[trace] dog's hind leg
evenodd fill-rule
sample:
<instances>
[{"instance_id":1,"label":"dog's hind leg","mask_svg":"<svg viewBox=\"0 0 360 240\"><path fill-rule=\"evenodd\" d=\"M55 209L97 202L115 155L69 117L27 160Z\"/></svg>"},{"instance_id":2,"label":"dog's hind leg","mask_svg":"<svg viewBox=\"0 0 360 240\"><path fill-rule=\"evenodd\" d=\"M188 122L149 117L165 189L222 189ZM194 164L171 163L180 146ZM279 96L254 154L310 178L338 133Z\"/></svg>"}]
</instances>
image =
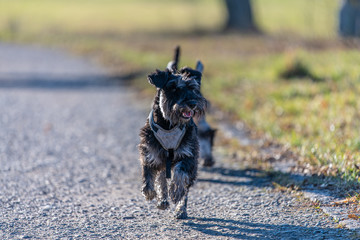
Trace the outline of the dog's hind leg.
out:
<instances>
[{"instance_id":1,"label":"dog's hind leg","mask_svg":"<svg viewBox=\"0 0 360 240\"><path fill-rule=\"evenodd\" d=\"M142 192L146 199L147 200L151 200L155 198L156 196L156 192L154 189L154 181L156 173L156 172L154 169L147 165L143 165L142 174L142 182L143 180Z\"/></svg>"},{"instance_id":2,"label":"dog's hind leg","mask_svg":"<svg viewBox=\"0 0 360 240\"><path fill-rule=\"evenodd\" d=\"M157 208L164 210L168 208L169 206L169 202L167 201L168 195L168 191L166 178L166 174L165 170L161 171L160 171L156 177L155 186L156 186L157 198Z\"/></svg>"}]
</instances>

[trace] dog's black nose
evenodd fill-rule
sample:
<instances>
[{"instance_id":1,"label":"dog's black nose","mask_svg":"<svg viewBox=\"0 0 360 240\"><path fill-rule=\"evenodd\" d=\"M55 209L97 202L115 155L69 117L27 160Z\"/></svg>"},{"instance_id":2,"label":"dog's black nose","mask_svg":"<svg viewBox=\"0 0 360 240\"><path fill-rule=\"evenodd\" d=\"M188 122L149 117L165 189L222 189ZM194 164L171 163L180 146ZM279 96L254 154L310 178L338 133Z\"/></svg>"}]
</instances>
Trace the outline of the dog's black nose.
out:
<instances>
[{"instance_id":1,"label":"dog's black nose","mask_svg":"<svg viewBox=\"0 0 360 240\"><path fill-rule=\"evenodd\" d=\"M188 102L187 103L187 104L191 109L195 109L196 105L196 101L190 101Z\"/></svg>"}]
</instances>

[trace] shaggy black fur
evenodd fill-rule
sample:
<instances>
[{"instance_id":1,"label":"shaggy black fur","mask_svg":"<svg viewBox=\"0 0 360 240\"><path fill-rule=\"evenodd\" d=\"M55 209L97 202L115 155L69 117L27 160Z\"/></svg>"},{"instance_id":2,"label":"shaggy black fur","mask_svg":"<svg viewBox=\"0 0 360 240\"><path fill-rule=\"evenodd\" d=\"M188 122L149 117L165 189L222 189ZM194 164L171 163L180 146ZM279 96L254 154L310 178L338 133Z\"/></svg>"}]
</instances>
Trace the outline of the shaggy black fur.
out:
<instances>
[{"instance_id":1,"label":"shaggy black fur","mask_svg":"<svg viewBox=\"0 0 360 240\"><path fill-rule=\"evenodd\" d=\"M206 107L206 99L200 94L201 73L191 68L184 68L177 72L168 70L162 71L158 70L148 76L149 82L157 87L157 92L152 106L154 122L162 128L166 130L170 130L176 127L185 128L186 131L178 148L173 150L174 157L171 163L171 167L173 172L169 192L167 189L167 182L165 177L166 161L168 154L168 150L163 147L157 139L150 125L148 117L145 125L140 132L141 142L139 146L140 155L140 159L142 166L142 179L143 183L142 192L147 200L151 200L157 196L157 205L159 209L166 209L169 205L167 198L169 193L171 200L177 205L176 210L176 218L186 218L187 215L186 210L187 196L189 189L194 183L196 179L199 153L199 144L197 134L197 127L193 121L193 117L203 115Z\"/></svg>"}]
</instances>

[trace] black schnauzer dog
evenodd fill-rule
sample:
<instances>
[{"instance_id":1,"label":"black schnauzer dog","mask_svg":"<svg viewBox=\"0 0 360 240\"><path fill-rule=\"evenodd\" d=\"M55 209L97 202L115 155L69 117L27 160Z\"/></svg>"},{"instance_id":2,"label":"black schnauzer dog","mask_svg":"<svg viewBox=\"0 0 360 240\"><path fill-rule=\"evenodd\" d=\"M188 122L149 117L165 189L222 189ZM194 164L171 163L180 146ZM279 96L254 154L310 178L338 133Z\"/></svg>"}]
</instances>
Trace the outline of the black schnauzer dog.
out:
<instances>
[{"instance_id":1,"label":"black schnauzer dog","mask_svg":"<svg viewBox=\"0 0 360 240\"><path fill-rule=\"evenodd\" d=\"M204 167L212 167L215 163L212 152L215 136L217 129L213 129L206 120L204 115L197 120L196 123L198 127L198 135L200 147L200 158Z\"/></svg>"},{"instance_id":2,"label":"black schnauzer dog","mask_svg":"<svg viewBox=\"0 0 360 240\"><path fill-rule=\"evenodd\" d=\"M194 120L198 128L198 136L200 147L200 153L199 160L200 158L204 167L210 167L214 165L215 161L212 154L212 150L213 148L215 135L217 130L212 128L208 122L206 122L205 114ZM176 72L178 68L178 64L180 56L180 48L179 46L175 48L175 52L173 60L168 63L167 68L172 71ZM204 67L199 61L195 69L203 74Z\"/></svg>"},{"instance_id":3,"label":"black schnauzer dog","mask_svg":"<svg viewBox=\"0 0 360 240\"><path fill-rule=\"evenodd\" d=\"M199 151L199 145L197 133L197 127L193 120L193 117L199 117L204 114L206 106L206 101L200 92L201 79L202 75L200 71L195 70L188 67L184 67L179 71L168 67L165 71L156 70L156 72L148 75L148 81L158 89L153 104L152 109L144 127L141 130L140 135L141 141L139 147L140 155L140 159L142 166L142 193L148 201L157 198L157 208L164 210L169 208L168 193L172 201L176 204L175 218L182 219L187 217L187 196L190 188L196 179L197 175ZM170 187L168 192L167 178L171 178ZM201 61L197 65L202 66Z\"/></svg>"}]
</instances>

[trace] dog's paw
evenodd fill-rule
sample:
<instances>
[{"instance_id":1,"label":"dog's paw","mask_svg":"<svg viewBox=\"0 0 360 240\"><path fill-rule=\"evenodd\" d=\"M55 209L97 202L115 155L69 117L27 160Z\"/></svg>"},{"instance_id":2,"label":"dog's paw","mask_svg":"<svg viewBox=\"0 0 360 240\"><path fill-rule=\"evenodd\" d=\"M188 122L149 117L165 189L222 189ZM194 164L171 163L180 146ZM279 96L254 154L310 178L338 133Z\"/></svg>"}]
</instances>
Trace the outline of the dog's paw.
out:
<instances>
[{"instance_id":1,"label":"dog's paw","mask_svg":"<svg viewBox=\"0 0 360 240\"><path fill-rule=\"evenodd\" d=\"M169 208L169 202L166 200L161 200L163 201L159 201L157 204L157 208L161 210L167 210L165 209Z\"/></svg>"},{"instance_id":2,"label":"dog's paw","mask_svg":"<svg viewBox=\"0 0 360 240\"><path fill-rule=\"evenodd\" d=\"M181 211L176 211L175 214L175 218L178 219L185 219L187 218L187 214L186 210L179 210Z\"/></svg>"},{"instance_id":3,"label":"dog's paw","mask_svg":"<svg viewBox=\"0 0 360 240\"><path fill-rule=\"evenodd\" d=\"M212 167L215 163L215 161L211 158L207 159L205 159L203 163L203 166L206 167Z\"/></svg>"},{"instance_id":4,"label":"dog's paw","mask_svg":"<svg viewBox=\"0 0 360 240\"><path fill-rule=\"evenodd\" d=\"M156 196L156 191L152 188L147 185L143 187L142 190L142 194L144 195L145 199L149 201L155 198Z\"/></svg>"}]
</instances>

